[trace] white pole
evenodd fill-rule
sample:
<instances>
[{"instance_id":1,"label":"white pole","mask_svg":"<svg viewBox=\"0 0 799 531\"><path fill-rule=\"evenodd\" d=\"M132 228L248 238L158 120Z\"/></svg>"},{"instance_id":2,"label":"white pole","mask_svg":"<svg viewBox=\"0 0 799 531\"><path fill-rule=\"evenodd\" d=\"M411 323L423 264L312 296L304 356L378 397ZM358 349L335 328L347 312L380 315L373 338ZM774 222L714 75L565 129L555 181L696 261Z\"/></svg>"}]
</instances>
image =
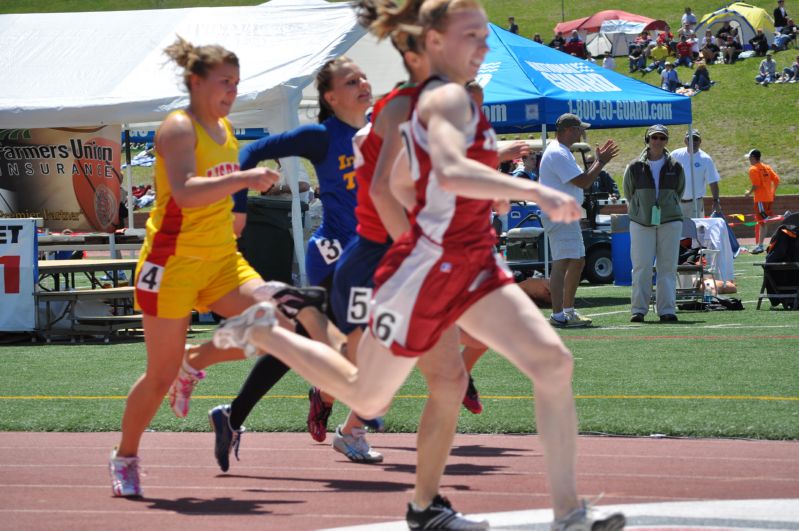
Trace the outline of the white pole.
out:
<instances>
[{"instance_id":1,"label":"white pole","mask_svg":"<svg viewBox=\"0 0 799 531\"><path fill-rule=\"evenodd\" d=\"M688 129L689 135L689 141L688 145L690 173L690 184L691 188L690 195L692 207L693 217L697 219L699 210L695 190L694 158L694 147L693 138L694 130L691 122Z\"/></svg>"}]
</instances>

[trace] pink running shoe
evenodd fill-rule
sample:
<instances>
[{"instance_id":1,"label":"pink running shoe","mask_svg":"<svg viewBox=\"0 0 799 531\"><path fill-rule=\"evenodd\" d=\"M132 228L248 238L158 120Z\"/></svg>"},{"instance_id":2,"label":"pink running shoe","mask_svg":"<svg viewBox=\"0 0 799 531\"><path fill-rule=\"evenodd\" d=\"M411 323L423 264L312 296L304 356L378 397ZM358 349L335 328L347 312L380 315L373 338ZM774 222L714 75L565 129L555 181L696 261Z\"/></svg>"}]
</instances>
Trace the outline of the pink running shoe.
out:
<instances>
[{"instance_id":1,"label":"pink running shoe","mask_svg":"<svg viewBox=\"0 0 799 531\"><path fill-rule=\"evenodd\" d=\"M332 405L324 402L321 396L320 390L316 387L311 387L309 391L309 410L307 418L307 424L308 432L315 441L320 442L324 442L326 438L328 420L332 411Z\"/></svg>"},{"instance_id":2,"label":"pink running shoe","mask_svg":"<svg viewBox=\"0 0 799 531\"><path fill-rule=\"evenodd\" d=\"M474 383L472 376L470 374L469 379L469 383L462 401L463 406L473 414L479 414L483 411L483 406L480 400L479 393Z\"/></svg>"},{"instance_id":3,"label":"pink running shoe","mask_svg":"<svg viewBox=\"0 0 799 531\"><path fill-rule=\"evenodd\" d=\"M194 389L200 381L205 378L205 371L196 371L190 368L184 359L183 363L176 378L170 387L168 393L168 400L171 408L176 417L180 418L184 418L188 415L191 396Z\"/></svg>"},{"instance_id":4,"label":"pink running shoe","mask_svg":"<svg viewBox=\"0 0 799 531\"><path fill-rule=\"evenodd\" d=\"M109 464L109 470L111 478L113 496L118 497L139 497L143 496L139 475L139 457L117 457L115 448L111 454Z\"/></svg>"}]
</instances>

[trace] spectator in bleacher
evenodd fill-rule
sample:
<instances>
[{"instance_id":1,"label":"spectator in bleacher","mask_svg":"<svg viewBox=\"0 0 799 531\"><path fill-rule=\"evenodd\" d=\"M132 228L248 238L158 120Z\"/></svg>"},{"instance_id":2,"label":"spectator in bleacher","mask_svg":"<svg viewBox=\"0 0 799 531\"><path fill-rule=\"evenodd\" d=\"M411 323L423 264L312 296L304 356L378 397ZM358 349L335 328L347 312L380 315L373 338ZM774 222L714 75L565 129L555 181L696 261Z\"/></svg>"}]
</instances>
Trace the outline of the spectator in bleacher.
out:
<instances>
[{"instance_id":1,"label":"spectator in bleacher","mask_svg":"<svg viewBox=\"0 0 799 531\"><path fill-rule=\"evenodd\" d=\"M710 78L709 72L704 61L698 60L695 64L696 69L690 83L689 83L688 87L698 92L709 90L713 84Z\"/></svg>"},{"instance_id":2,"label":"spectator in bleacher","mask_svg":"<svg viewBox=\"0 0 799 531\"><path fill-rule=\"evenodd\" d=\"M565 40L563 37L562 32L558 31L553 39L549 42L548 46L557 50L562 51L564 50Z\"/></svg>"},{"instance_id":3,"label":"spectator in bleacher","mask_svg":"<svg viewBox=\"0 0 799 531\"><path fill-rule=\"evenodd\" d=\"M716 33L716 37L720 37L724 36L725 40L728 35L733 35L733 29L729 21L724 21L720 29Z\"/></svg>"},{"instance_id":4,"label":"spectator in bleacher","mask_svg":"<svg viewBox=\"0 0 799 531\"><path fill-rule=\"evenodd\" d=\"M799 56L797 56L794 62L790 66L783 69L783 74L781 78L775 82L780 83L796 83L799 79Z\"/></svg>"},{"instance_id":5,"label":"spectator in bleacher","mask_svg":"<svg viewBox=\"0 0 799 531\"><path fill-rule=\"evenodd\" d=\"M682 83L680 81L674 66L670 61L666 61L661 75L662 80L661 87L664 90L675 92L678 88L682 87Z\"/></svg>"},{"instance_id":6,"label":"spectator in bleacher","mask_svg":"<svg viewBox=\"0 0 799 531\"><path fill-rule=\"evenodd\" d=\"M587 52L585 44L581 39L577 30L573 30L570 37L564 46L564 51L569 54L583 59L587 59Z\"/></svg>"},{"instance_id":7,"label":"spectator in bleacher","mask_svg":"<svg viewBox=\"0 0 799 531\"><path fill-rule=\"evenodd\" d=\"M676 66L683 65L693 69L693 57L692 42L688 41L687 37L684 34L680 39L676 46L677 51Z\"/></svg>"},{"instance_id":8,"label":"spectator in bleacher","mask_svg":"<svg viewBox=\"0 0 799 531\"><path fill-rule=\"evenodd\" d=\"M754 51L756 56L764 56L769 49L767 39L762 29L757 29L756 35L748 41Z\"/></svg>"},{"instance_id":9,"label":"spectator in bleacher","mask_svg":"<svg viewBox=\"0 0 799 531\"><path fill-rule=\"evenodd\" d=\"M508 26L507 30L511 32L511 33L518 34L519 32L519 26L516 24L514 16L509 16L508 19Z\"/></svg>"},{"instance_id":10,"label":"spectator in bleacher","mask_svg":"<svg viewBox=\"0 0 799 531\"><path fill-rule=\"evenodd\" d=\"M773 51L769 50L766 54L766 58L762 60L759 67L759 73L755 78L755 82L765 86L772 82L776 81L776 63L773 59Z\"/></svg>"},{"instance_id":11,"label":"spectator in bleacher","mask_svg":"<svg viewBox=\"0 0 799 531\"><path fill-rule=\"evenodd\" d=\"M648 46L652 39L648 31L644 30L635 38L634 43L643 49Z\"/></svg>"},{"instance_id":12,"label":"spectator in bleacher","mask_svg":"<svg viewBox=\"0 0 799 531\"><path fill-rule=\"evenodd\" d=\"M788 15L785 9L784 4L784 0L777 0L777 6L774 10L773 15L775 30L777 31L781 31L782 27L786 25L788 21Z\"/></svg>"},{"instance_id":13,"label":"spectator in bleacher","mask_svg":"<svg viewBox=\"0 0 799 531\"><path fill-rule=\"evenodd\" d=\"M658 35L657 42L659 43L663 43L669 48L671 52L675 52L676 48L675 49L676 44L674 41L674 35L670 30L670 26L666 23L664 30Z\"/></svg>"},{"instance_id":14,"label":"spectator in bleacher","mask_svg":"<svg viewBox=\"0 0 799 531\"><path fill-rule=\"evenodd\" d=\"M693 29L697 24L697 20L696 16L692 13L692 9L690 7L686 7L684 13L681 18L681 25L689 24Z\"/></svg>"},{"instance_id":15,"label":"spectator in bleacher","mask_svg":"<svg viewBox=\"0 0 799 531\"><path fill-rule=\"evenodd\" d=\"M721 48L725 64L733 64L737 61L738 57L742 50L741 44L730 34L726 34L724 44Z\"/></svg>"},{"instance_id":16,"label":"spectator in bleacher","mask_svg":"<svg viewBox=\"0 0 799 531\"><path fill-rule=\"evenodd\" d=\"M544 44L543 43L540 33L535 33L532 39L535 43L536 42L540 44Z\"/></svg>"},{"instance_id":17,"label":"spectator in bleacher","mask_svg":"<svg viewBox=\"0 0 799 531\"><path fill-rule=\"evenodd\" d=\"M657 43L650 52L650 56L651 62L642 72L644 75L656 69L660 75L669 56L669 49L664 43Z\"/></svg>"},{"instance_id":18,"label":"spectator in bleacher","mask_svg":"<svg viewBox=\"0 0 799 531\"><path fill-rule=\"evenodd\" d=\"M775 51L779 51L788 49L791 42L796 40L799 35L799 29L793 20L794 19L788 19L787 23L780 31L776 33L772 46Z\"/></svg>"},{"instance_id":19,"label":"spectator in bleacher","mask_svg":"<svg viewBox=\"0 0 799 531\"><path fill-rule=\"evenodd\" d=\"M640 47L634 44L630 44L628 59L629 61L629 73L633 73L644 68L645 66L645 58Z\"/></svg>"},{"instance_id":20,"label":"spectator in bleacher","mask_svg":"<svg viewBox=\"0 0 799 531\"><path fill-rule=\"evenodd\" d=\"M700 49L700 54L701 56L707 64L714 64L719 58L720 48L712 34L711 30L706 30Z\"/></svg>"}]
</instances>

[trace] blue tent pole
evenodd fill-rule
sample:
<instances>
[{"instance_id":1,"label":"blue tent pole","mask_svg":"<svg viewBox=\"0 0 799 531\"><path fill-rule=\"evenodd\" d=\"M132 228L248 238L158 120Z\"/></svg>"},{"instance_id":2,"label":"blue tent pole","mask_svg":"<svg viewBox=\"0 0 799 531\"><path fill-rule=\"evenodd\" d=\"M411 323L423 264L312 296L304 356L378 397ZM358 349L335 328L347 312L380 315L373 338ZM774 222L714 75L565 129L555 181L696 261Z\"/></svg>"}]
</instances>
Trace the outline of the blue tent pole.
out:
<instances>
[{"instance_id":1,"label":"blue tent pole","mask_svg":"<svg viewBox=\"0 0 799 531\"><path fill-rule=\"evenodd\" d=\"M549 269L549 249L548 238L545 233L544 240L544 254L545 270L544 274L545 278L550 278ZM542 154L545 149L546 151L547 143L547 139L546 122L542 126Z\"/></svg>"}]
</instances>

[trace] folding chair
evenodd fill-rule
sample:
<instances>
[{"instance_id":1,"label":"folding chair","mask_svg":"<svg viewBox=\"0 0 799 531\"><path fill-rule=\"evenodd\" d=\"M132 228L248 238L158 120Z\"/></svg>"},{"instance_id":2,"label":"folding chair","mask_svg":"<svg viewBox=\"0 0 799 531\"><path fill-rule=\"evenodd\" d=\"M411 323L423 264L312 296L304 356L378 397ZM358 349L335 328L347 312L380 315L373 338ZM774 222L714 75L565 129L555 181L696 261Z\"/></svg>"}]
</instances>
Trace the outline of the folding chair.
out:
<instances>
[{"instance_id":1,"label":"folding chair","mask_svg":"<svg viewBox=\"0 0 799 531\"><path fill-rule=\"evenodd\" d=\"M677 265L677 303L702 301L708 289L706 281L710 282L713 292L715 292L716 278L718 271L717 260L720 250L704 248L699 241L696 224L692 219L687 218L683 220L682 239L691 239L691 248L696 252L696 258L693 263L689 262Z\"/></svg>"}]
</instances>

